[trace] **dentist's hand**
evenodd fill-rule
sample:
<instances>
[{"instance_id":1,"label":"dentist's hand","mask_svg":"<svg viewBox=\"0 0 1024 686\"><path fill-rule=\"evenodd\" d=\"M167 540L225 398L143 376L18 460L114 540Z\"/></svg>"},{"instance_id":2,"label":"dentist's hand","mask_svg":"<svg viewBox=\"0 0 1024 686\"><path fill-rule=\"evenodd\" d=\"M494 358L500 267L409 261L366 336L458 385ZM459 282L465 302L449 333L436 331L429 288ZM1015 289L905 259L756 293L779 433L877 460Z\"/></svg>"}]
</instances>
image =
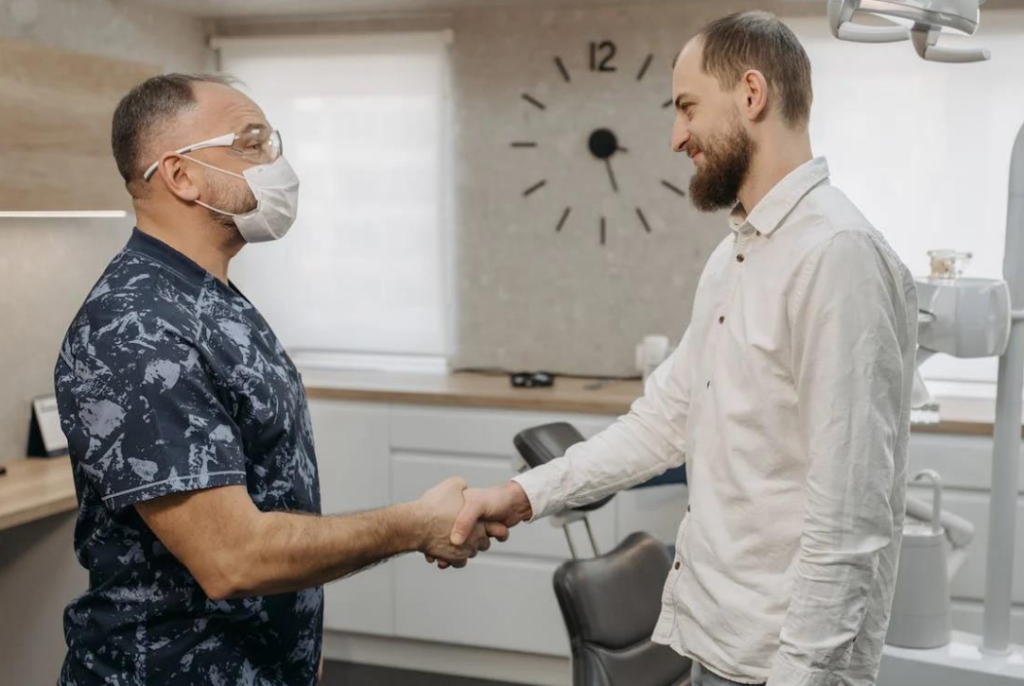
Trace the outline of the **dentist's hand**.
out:
<instances>
[{"instance_id":1,"label":"dentist's hand","mask_svg":"<svg viewBox=\"0 0 1024 686\"><path fill-rule=\"evenodd\" d=\"M452 541L451 533L457 517L465 510L466 503L464 495L468 486L464 480L452 477L429 490L415 503L418 521L419 541L418 549L425 554L430 561L437 560L442 569L449 566L459 568L464 567L468 560L476 556L479 551L487 551L490 546L490 536L505 541L508 535L508 528L501 524L488 524L473 522L457 544Z\"/></svg>"}]
</instances>

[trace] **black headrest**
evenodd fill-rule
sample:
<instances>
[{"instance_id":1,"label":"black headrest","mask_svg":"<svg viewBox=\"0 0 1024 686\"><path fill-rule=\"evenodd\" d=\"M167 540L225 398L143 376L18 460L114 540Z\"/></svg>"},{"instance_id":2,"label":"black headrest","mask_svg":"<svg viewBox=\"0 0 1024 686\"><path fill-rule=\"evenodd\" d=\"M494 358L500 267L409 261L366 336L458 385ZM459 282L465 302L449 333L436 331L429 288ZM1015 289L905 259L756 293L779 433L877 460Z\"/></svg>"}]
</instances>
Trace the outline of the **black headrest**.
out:
<instances>
[{"instance_id":1,"label":"black headrest","mask_svg":"<svg viewBox=\"0 0 1024 686\"><path fill-rule=\"evenodd\" d=\"M571 424L564 422L559 422L533 427L522 431L514 437L514 444L524 460L531 468L535 468L564 455L568 448L575 444L585 440L578 430Z\"/></svg>"}]
</instances>

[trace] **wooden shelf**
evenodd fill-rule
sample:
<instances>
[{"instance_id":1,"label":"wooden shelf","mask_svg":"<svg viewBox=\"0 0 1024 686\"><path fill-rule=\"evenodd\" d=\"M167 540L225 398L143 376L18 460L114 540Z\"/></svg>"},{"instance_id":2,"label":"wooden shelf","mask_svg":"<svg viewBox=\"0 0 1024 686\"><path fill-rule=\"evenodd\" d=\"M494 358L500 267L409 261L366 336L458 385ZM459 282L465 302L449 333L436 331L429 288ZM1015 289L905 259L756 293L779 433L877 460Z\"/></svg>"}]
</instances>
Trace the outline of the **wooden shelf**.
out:
<instances>
[{"instance_id":1,"label":"wooden shelf","mask_svg":"<svg viewBox=\"0 0 1024 686\"><path fill-rule=\"evenodd\" d=\"M0 477L0 531L58 514L77 510L78 504L69 457L44 459L18 459L4 463L8 473Z\"/></svg>"}]
</instances>

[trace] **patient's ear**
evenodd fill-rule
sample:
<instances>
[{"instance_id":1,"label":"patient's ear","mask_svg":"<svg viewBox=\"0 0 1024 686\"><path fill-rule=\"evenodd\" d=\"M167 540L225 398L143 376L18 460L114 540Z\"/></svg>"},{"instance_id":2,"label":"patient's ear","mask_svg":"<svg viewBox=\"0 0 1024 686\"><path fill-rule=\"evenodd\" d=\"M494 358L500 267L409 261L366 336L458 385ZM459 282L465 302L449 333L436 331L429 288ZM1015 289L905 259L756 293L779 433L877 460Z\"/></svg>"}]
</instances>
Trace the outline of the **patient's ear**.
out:
<instances>
[{"instance_id":1,"label":"patient's ear","mask_svg":"<svg viewBox=\"0 0 1024 686\"><path fill-rule=\"evenodd\" d=\"M768 110L768 88L766 79L759 70L748 70L741 78L738 89L739 106L741 114L749 121L760 121L766 114Z\"/></svg>"}]
</instances>

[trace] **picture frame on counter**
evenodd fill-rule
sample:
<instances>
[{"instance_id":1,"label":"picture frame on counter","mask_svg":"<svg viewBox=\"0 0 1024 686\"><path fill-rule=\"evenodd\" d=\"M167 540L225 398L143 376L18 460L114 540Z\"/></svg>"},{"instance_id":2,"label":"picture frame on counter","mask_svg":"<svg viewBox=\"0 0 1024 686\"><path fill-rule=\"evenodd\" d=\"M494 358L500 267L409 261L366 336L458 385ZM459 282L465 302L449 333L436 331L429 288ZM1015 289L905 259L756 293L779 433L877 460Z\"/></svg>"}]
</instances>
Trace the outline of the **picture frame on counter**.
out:
<instances>
[{"instance_id":1,"label":"picture frame on counter","mask_svg":"<svg viewBox=\"0 0 1024 686\"><path fill-rule=\"evenodd\" d=\"M68 454L68 441L61 428L56 396L44 396L33 398L28 440L27 456L35 458L42 458L63 456Z\"/></svg>"}]
</instances>

